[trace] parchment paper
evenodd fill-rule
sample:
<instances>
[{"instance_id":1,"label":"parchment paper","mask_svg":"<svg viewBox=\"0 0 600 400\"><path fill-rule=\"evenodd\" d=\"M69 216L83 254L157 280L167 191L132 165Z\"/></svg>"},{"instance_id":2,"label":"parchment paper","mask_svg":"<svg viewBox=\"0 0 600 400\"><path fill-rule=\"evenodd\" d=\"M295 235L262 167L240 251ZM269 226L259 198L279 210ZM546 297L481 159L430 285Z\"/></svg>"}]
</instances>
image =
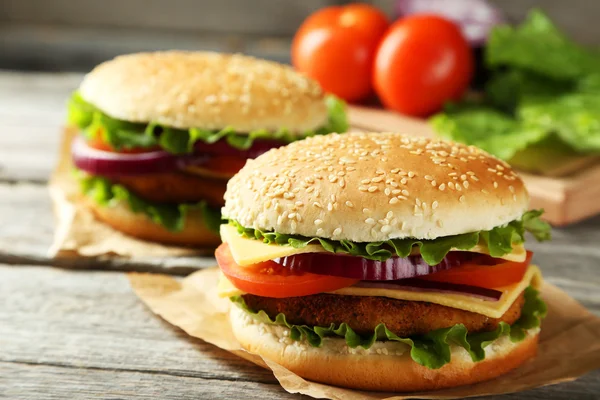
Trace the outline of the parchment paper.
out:
<instances>
[{"instance_id":1,"label":"parchment paper","mask_svg":"<svg viewBox=\"0 0 600 400\"><path fill-rule=\"evenodd\" d=\"M94 215L77 200L81 196L78 184L73 177L70 150L70 143L77 132L67 128L63 132L58 163L50 179L49 189L56 219L56 226L53 244L49 250L49 256L57 258L90 257L109 257L135 258L169 257L211 255L215 249L200 249L170 246L139 240L126 235L95 219Z\"/></svg>"},{"instance_id":2,"label":"parchment paper","mask_svg":"<svg viewBox=\"0 0 600 400\"><path fill-rule=\"evenodd\" d=\"M542 296L548 306L548 317L543 321L538 356L508 374L487 382L450 389L401 395L386 393L358 391L307 381L278 364L274 362L243 350L234 337L229 325L227 314L230 304L228 299L219 298L216 291L218 275L217 267L196 272L181 281L165 275L129 273L129 279L135 293L152 311L170 323L182 329L190 335L229 351L263 367L271 369L283 388L290 393L300 393L317 398L356 400L407 399L412 398L435 399L446 399L516 392L575 379L588 372L600 368L600 320L564 292L551 284L543 283Z\"/></svg>"}]
</instances>

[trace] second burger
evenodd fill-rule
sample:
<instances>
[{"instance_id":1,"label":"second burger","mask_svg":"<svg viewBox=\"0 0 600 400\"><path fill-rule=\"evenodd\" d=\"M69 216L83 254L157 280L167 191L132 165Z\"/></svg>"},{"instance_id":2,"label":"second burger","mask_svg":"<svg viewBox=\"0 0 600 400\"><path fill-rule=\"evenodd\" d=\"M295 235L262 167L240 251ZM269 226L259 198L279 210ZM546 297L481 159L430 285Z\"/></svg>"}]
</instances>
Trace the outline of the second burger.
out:
<instances>
[{"instance_id":1,"label":"second burger","mask_svg":"<svg viewBox=\"0 0 600 400\"><path fill-rule=\"evenodd\" d=\"M72 145L72 158L81 187L81 200L101 220L116 229L138 238L171 244L204 247L219 244L218 228L221 218L220 211L227 182L247 161L271 149L309 136L345 131L347 127L344 103L331 96L326 96L317 83L300 75L287 66L246 56L197 52L157 52L126 55L101 64L88 74L69 101L68 120L79 132Z\"/></svg>"}]
</instances>

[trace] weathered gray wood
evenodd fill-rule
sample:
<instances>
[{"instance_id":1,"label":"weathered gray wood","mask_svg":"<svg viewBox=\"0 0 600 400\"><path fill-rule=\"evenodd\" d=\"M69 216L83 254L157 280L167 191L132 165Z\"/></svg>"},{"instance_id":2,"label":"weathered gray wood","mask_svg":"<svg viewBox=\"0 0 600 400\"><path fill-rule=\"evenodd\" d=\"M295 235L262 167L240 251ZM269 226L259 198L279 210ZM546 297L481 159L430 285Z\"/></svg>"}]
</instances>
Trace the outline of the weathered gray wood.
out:
<instances>
[{"instance_id":1,"label":"weathered gray wood","mask_svg":"<svg viewBox=\"0 0 600 400\"><path fill-rule=\"evenodd\" d=\"M45 364L39 365L0 362L0 397L8 399L31 400L44 399L51 400L126 399L170 399L174 400L221 399L263 399L267 398L290 399L298 399L303 397L288 394L277 384L268 384L250 381L207 378L123 370L87 369L88 368L58 366Z\"/></svg>"},{"instance_id":2,"label":"weathered gray wood","mask_svg":"<svg viewBox=\"0 0 600 400\"><path fill-rule=\"evenodd\" d=\"M291 398L276 385L271 373L211 345L191 338L161 320L144 307L131 290L124 274L113 272L80 272L41 267L0 267L0 394L12 399L43 398L124 398L128 399L163 398ZM499 399L592 399L600 389L600 371L574 382L512 395L495 397Z\"/></svg>"},{"instance_id":3,"label":"weathered gray wood","mask_svg":"<svg viewBox=\"0 0 600 400\"><path fill-rule=\"evenodd\" d=\"M273 382L271 374L227 352L219 350L199 340L190 339L181 331L172 327L153 315L137 298L130 288L125 274L113 272L81 272L42 267L18 267L0 266L0 340L1 346L0 361L30 364L47 364L75 368L127 370L187 376L208 379L222 378L230 380L255 381L268 383Z\"/></svg>"},{"instance_id":4,"label":"weathered gray wood","mask_svg":"<svg viewBox=\"0 0 600 400\"><path fill-rule=\"evenodd\" d=\"M4 184L0 183L0 262L15 264L51 264L71 268L99 268L113 270L130 270L156 272L165 272L173 274L186 274L199 268L214 266L216 261L211 257L181 257L157 258L139 257L131 260L115 258L97 259L76 258L52 259L48 257L47 252L52 242L54 231L54 217L47 187L43 185L28 183L20 183Z\"/></svg>"},{"instance_id":5,"label":"weathered gray wood","mask_svg":"<svg viewBox=\"0 0 600 400\"><path fill-rule=\"evenodd\" d=\"M82 78L82 74L26 74L14 72L0 72L0 181L26 180L45 183L56 161L62 126L65 118L65 105L71 91L76 88Z\"/></svg>"}]
</instances>

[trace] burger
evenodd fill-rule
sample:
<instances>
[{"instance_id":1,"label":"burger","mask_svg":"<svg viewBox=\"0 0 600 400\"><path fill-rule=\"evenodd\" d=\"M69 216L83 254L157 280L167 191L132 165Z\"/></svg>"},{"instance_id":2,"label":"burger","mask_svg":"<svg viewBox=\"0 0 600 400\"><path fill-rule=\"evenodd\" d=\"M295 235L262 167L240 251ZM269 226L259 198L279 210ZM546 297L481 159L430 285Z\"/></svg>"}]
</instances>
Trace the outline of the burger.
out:
<instances>
[{"instance_id":1,"label":"burger","mask_svg":"<svg viewBox=\"0 0 600 400\"><path fill-rule=\"evenodd\" d=\"M344 131L347 127L343 102L323 92L317 83L293 71L290 67L245 56L202 52L172 52L127 54L99 65L85 77L78 90L72 94L68 107L68 121L78 132L72 144L72 159L81 188L80 200L101 220L118 230L138 238L179 245L212 246L220 243L218 231L226 183L247 161L271 149L310 136Z\"/></svg>"},{"instance_id":2,"label":"burger","mask_svg":"<svg viewBox=\"0 0 600 400\"><path fill-rule=\"evenodd\" d=\"M541 322L547 310L538 293L541 282L540 268L530 264L532 254L523 247L527 230L540 240L549 239L549 226L539 219L541 211L528 211L528 195L522 181L508 165L475 147L393 133L352 133L313 137L268 152L247 163L228 183L223 214L228 222L219 228L223 242L215 253L222 274L217 288L220 295L231 299L230 321L233 333L244 348L276 362L306 379L351 388L386 391L419 391L453 387L490 379L512 370L536 354Z\"/></svg>"}]
</instances>

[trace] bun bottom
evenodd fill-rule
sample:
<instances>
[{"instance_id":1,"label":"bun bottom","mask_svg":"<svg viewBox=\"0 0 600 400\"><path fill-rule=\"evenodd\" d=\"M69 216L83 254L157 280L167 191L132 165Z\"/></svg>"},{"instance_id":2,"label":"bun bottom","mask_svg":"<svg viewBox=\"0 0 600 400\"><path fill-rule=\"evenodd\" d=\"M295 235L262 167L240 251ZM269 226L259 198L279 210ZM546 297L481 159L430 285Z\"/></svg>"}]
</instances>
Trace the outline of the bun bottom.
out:
<instances>
[{"instance_id":1,"label":"bun bottom","mask_svg":"<svg viewBox=\"0 0 600 400\"><path fill-rule=\"evenodd\" d=\"M518 343L512 343L507 336L499 339L486 348L486 359L479 362L473 362L464 348L452 346L452 361L441 368L435 370L424 367L412 360L408 347L400 343L390 342L378 342L369 350L347 348L344 339L325 338L322 347L316 348L303 341L294 341L288 337L287 328L264 324L255 320L239 307L232 305L230 315L233 333L244 349L274 361L302 377L312 381L330 384L337 386L365 390L404 392L434 390L471 384L497 377L519 366L536 354L538 345L539 329L528 331L526 339Z\"/></svg>"},{"instance_id":2,"label":"bun bottom","mask_svg":"<svg viewBox=\"0 0 600 400\"><path fill-rule=\"evenodd\" d=\"M173 245L205 247L215 247L221 243L219 235L206 227L203 220L200 212L191 212L187 214L184 223L184 229L179 232L173 232L158 224L153 221L144 214L133 212L127 205L120 203L113 206L105 206L99 205L92 201L84 198L83 201L85 206L92 211L96 218L109 225L114 229L140 239Z\"/></svg>"}]
</instances>

